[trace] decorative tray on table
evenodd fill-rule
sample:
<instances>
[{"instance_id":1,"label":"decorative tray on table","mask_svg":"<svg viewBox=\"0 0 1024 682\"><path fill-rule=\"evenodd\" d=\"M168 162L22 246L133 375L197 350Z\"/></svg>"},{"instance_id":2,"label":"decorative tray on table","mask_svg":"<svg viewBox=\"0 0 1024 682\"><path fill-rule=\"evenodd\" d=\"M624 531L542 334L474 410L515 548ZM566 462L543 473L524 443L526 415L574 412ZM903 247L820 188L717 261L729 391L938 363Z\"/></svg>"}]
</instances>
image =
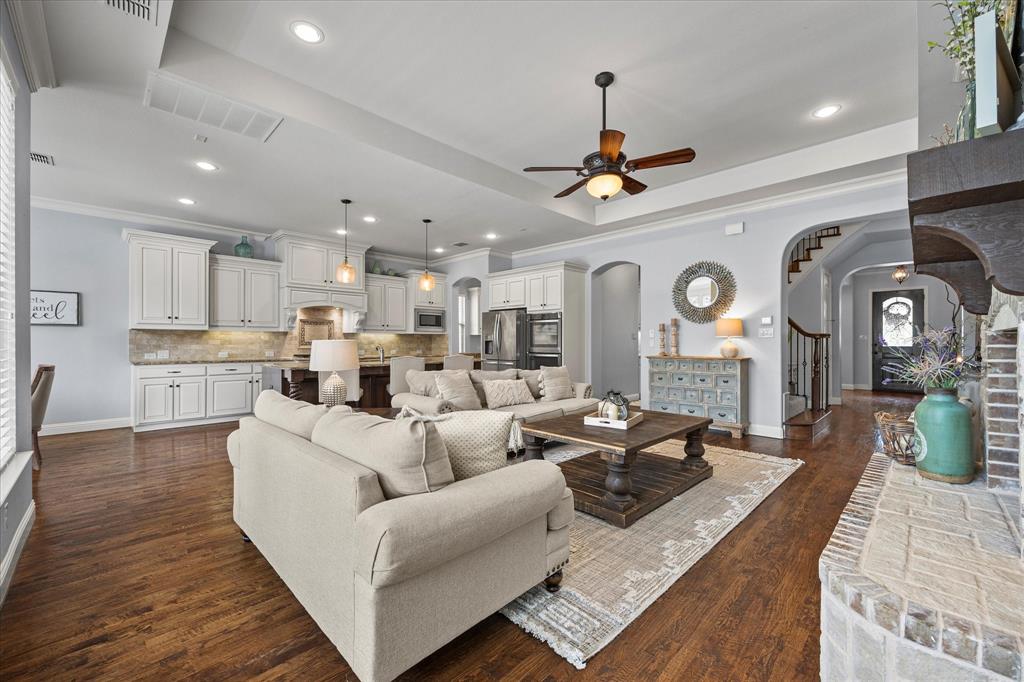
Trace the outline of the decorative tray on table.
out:
<instances>
[{"instance_id":1,"label":"decorative tray on table","mask_svg":"<svg viewBox=\"0 0 1024 682\"><path fill-rule=\"evenodd\" d=\"M584 424L587 426L596 426L621 430L627 430L643 421L643 413L638 411L628 416L625 420L612 419L601 416L597 412L584 416Z\"/></svg>"}]
</instances>

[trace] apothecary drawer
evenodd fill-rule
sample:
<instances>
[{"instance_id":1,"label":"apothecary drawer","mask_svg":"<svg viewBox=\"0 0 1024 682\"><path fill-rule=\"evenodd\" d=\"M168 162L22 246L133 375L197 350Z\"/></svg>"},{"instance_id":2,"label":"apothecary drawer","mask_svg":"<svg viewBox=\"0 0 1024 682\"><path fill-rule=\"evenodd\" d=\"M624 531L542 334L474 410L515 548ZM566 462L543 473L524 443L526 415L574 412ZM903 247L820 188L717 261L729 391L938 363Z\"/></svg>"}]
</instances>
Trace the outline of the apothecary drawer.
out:
<instances>
[{"instance_id":1,"label":"apothecary drawer","mask_svg":"<svg viewBox=\"0 0 1024 682\"><path fill-rule=\"evenodd\" d=\"M697 404L692 404L687 403L678 405L678 412L683 415L690 416L705 416L705 406Z\"/></svg>"},{"instance_id":2,"label":"apothecary drawer","mask_svg":"<svg viewBox=\"0 0 1024 682\"><path fill-rule=\"evenodd\" d=\"M664 402L660 402L652 401L650 405L652 411L661 412L672 413L676 413L676 405L671 403Z\"/></svg>"},{"instance_id":3,"label":"apothecary drawer","mask_svg":"<svg viewBox=\"0 0 1024 682\"><path fill-rule=\"evenodd\" d=\"M693 372L708 372L707 361L701 360L692 360L691 363L691 367Z\"/></svg>"},{"instance_id":4,"label":"apothecary drawer","mask_svg":"<svg viewBox=\"0 0 1024 682\"><path fill-rule=\"evenodd\" d=\"M707 372L712 373L719 373L723 371L722 365L723 365L722 361L707 361Z\"/></svg>"},{"instance_id":5,"label":"apothecary drawer","mask_svg":"<svg viewBox=\"0 0 1024 682\"><path fill-rule=\"evenodd\" d=\"M669 388L668 391L668 399L674 401L680 401L680 402L685 400L686 389L680 388Z\"/></svg>"},{"instance_id":6,"label":"apothecary drawer","mask_svg":"<svg viewBox=\"0 0 1024 682\"><path fill-rule=\"evenodd\" d=\"M737 406L737 395L735 391L727 390L719 390L719 396L718 403L722 405L733 406Z\"/></svg>"},{"instance_id":7,"label":"apothecary drawer","mask_svg":"<svg viewBox=\"0 0 1024 682\"><path fill-rule=\"evenodd\" d=\"M722 406L708 406L708 416L717 421L732 423L737 423L737 413L735 408Z\"/></svg>"},{"instance_id":8,"label":"apothecary drawer","mask_svg":"<svg viewBox=\"0 0 1024 682\"><path fill-rule=\"evenodd\" d=\"M651 398L654 400L665 400L668 396L668 388L658 385L660 386L653 386L651 389Z\"/></svg>"},{"instance_id":9,"label":"apothecary drawer","mask_svg":"<svg viewBox=\"0 0 1024 682\"><path fill-rule=\"evenodd\" d=\"M730 375L716 375L715 380L715 386L718 388L726 388L730 389L734 388L738 385L738 381L737 377Z\"/></svg>"},{"instance_id":10,"label":"apothecary drawer","mask_svg":"<svg viewBox=\"0 0 1024 682\"><path fill-rule=\"evenodd\" d=\"M672 385L677 386L687 386L691 385L691 375L688 373L681 372L677 372L672 374Z\"/></svg>"},{"instance_id":11,"label":"apothecary drawer","mask_svg":"<svg viewBox=\"0 0 1024 682\"><path fill-rule=\"evenodd\" d=\"M694 373L693 376L692 385L703 387L713 387L715 384L713 375L707 374L700 374Z\"/></svg>"},{"instance_id":12,"label":"apothecary drawer","mask_svg":"<svg viewBox=\"0 0 1024 682\"><path fill-rule=\"evenodd\" d=\"M722 372L732 374L738 374L740 365L737 361L726 360L722 362Z\"/></svg>"},{"instance_id":13,"label":"apothecary drawer","mask_svg":"<svg viewBox=\"0 0 1024 682\"><path fill-rule=\"evenodd\" d=\"M651 376L652 385L657 386L666 386L670 385L671 381L671 375L667 373L661 372L654 372Z\"/></svg>"},{"instance_id":14,"label":"apothecary drawer","mask_svg":"<svg viewBox=\"0 0 1024 682\"><path fill-rule=\"evenodd\" d=\"M683 398L686 402L696 403L701 402L701 391L697 389L686 389L685 394Z\"/></svg>"},{"instance_id":15,"label":"apothecary drawer","mask_svg":"<svg viewBox=\"0 0 1024 682\"><path fill-rule=\"evenodd\" d=\"M706 404L714 404L718 403L718 394L717 390L713 389L702 389L700 393L700 402Z\"/></svg>"}]
</instances>

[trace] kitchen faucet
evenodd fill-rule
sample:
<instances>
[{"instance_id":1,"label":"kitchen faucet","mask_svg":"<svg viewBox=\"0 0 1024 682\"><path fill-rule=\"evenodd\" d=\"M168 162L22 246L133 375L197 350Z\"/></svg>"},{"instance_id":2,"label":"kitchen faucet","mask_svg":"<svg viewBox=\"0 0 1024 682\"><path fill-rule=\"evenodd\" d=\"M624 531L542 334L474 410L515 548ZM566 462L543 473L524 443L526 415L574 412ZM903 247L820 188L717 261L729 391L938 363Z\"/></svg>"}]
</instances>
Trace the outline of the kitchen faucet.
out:
<instances>
[{"instance_id":1,"label":"kitchen faucet","mask_svg":"<svg viewBox=\"0 0 1024 682\"><path fill-rule=\"evenodd\" d=\"M385 351L383 345L376 345L375 348L378 354L379 363L383 365L385 358Z\"/></svg>"}]
</instances>

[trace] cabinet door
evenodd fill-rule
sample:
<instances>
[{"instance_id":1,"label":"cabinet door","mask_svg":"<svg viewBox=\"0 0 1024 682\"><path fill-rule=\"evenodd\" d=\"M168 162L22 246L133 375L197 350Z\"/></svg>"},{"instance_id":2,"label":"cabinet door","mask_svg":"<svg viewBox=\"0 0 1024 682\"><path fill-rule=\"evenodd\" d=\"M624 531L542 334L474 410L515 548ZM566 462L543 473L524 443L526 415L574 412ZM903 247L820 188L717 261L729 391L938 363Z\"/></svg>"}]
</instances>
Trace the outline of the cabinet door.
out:
<instances>
[{"instance_id":1,"label":"cabinet door","mask_svg":"<svg viewBox=\"0 0 1024 682\"><path fill-rule=\"evenodd\" d=\"M279 284L279 276L277 272L258 270L246 270L246 326L252 328L278 329L280 325Z\"/></svg>"},{"instance_id":2,"label":"cabinet door","mask_svg":"<svg viewBox=\"0 0 1024 682\"><path fill-rule=\"evenodd\" d=\"M507 286L508 290L508 294L507 298L509 307L522 307L526 306L526 278L520 277L509 278Z\"/></svg>"},{"instance_id":3,"label":"cabinet door","mask_svg":"<svg viewBox=\"0 0 1024 682\"><path fill-rule=\"evenodd\" d=\"M429 293L429 304L434 307L441 308L445 308L445 302L446 280L439 277L436 277L435 286Z\"/></svg>"},{"instance_id":4,"label":"cabinet door","mask_svg":"<svg viewBox=\"0 0 1024 682\"><path fill-rule=\"evenodd\" d=\"M529 275L526 280L527 300L526 306L531 311L544 309L544 274L537 274Z\"/></svg>"},{"instance_id":5,"label":"cabinet door","mask_svg":"<svg viewBox=\"0 0 1024 682\"><path fill-rule=\"evenodd\" d=\"M364 321L364 328L370 330L384 329L386 324L387 310L386 312L385 292L386 286L380 282L372 282L366 284L367 302L367 311Z\"/></svg>"},{"instance_id":6,"label":"cabinet door","mask_svg":"<svg viewBox=\"0 0 1024 682\"><path fill-rule=\"evenodd\" d=\"M133 245L132 261L134 297L133 324L150 325L173 325L173 248L168 246L137 243Z\"/></svg>"},{"instance_id":7,"label":"cabinet door","mask_svg":"<svg viewBox=\"0 0 1024 682\"><path fill-rule=\"evenodd\" d=\"M174 401L174 380L169 378L138 379L136 395L136 422L140 425L168 422L174 419L173 405Z\"/></svg>"},{"instance_id":8,"label":"cabinet door","mask_svg":"<svg viewBox=\"0 0 1024 682\"><path fill-rule=\"evenodd\" d=\"M174 325L208 326L207 310L208 298L207 284L208 280L208 251L175 247L173 251L174 260L173 279L174 301Z\"/></svg>"},{"instance_id":9,"label":"cabinet door","mask_svg":"<svg viewBox=\"0 0 1024 682\"><path fill-rule=\"evenodd\" d=\"M210 269L210 327L245 327L244 298L244 269L232 266L213 265Z\"/></svg>"},{"instance_id":10,"label":"cabinet door","mask_svg":"<svg viewBox=\"0 0 1024 682\"><path fill-rule=\"evenodd\" d=\"M216 376L207 378L207 417L214 417L246 414L252 411L252 398L253 384L251 375L243 376Z\"/></svg>"},{"instance_id":11,"label":"cabinet door","mask_svg":"<svg viewBox=\"0 0 1024 682\"><path fill-rule=\"evenodd\" d=\"M385 287L384 298L384 304L385 316L384 323L386 328L390 331L400 331L405 330L406 326L407 312L407 287L395 284L390 284Z\"/></svg>"},{"instance_id":12,"label":"cabinet door","mask_svg":"<svg viewBox=\"0 0 1024 682\"><path fill-rule=\"evenodd\" d=\"M339 264L343 263L345 256L344 250L331 250L329 253L329 269L326 274L329 284L332 288L347 289L355 289L362 290L364 287L364 260L362 255L356 254L350 251L348 255L348 261L355 269L355 275L356 279L353 283L345 284L336 281L336 271Z\"/></svg>"},{"instance_id":13,"label":"cabinet door","mask_svg":"<svg viewBox=\"0 0 1024 682\"><path fill-rule=\"evenodd\" d=\"M321 287L328 285L329 279L327 274L328 264L328 250L323 247L293 243L289 243L286 256L287 268L287 276L289 284L309 285Z\"/></svg>"},{"instance_id":14,"label":"cabinet door","mask_svg":"<svg viewBox=\"0 0 1024 682\"><path fill-rule=\"evenodd\" d=\"M251 404L253 408L258 397L262 390L262 378L261 374L255 374L252 378L252 391Z\"/></svg>"},{"instance_id":15,"label":"cabinet door","mask_svg":"<svg viewBox=\"0 0 1024 682\"><path fill-rule=\"evenodd\" d=\"M415 288L415 301L416 307L428 307L432 305L431 300L432 302L433 291L425 291L419 287L419 278L415 277L413 280L413 285Z\"/></svg>"},{"instance_id":16,"label":"cabinet door","mask_svg":"<svg viewBox=\"0 0 1024 682\"><path fill-rule=\"evenodd\" d=\"M507 306L508 302L508 280L495 280L490 282L489 287L489 306L491 310L503 308Z\"/></svg>"},{"instance_id":17,"label":"cabinet door","mask_svg":"<svg viewBox=\"0 0 1024 682\"><path fill-rule=\"evenodd\" d=\"M562 306L562 290L563 276L561 272L550 272L543 274L544 310L560 310Z\"/></svg>"},{"instance_id":18,"label":"cabinet door","mask_svg":"<svg viewBox=\"0 0 1024 682\"><path fill-rule=\"evenodd\" d=\"M206 394L206 379L201 377L175 380L174 397L174 420L197 419L206 418L206 408L205 404Z\"/></svg>"}]
</instances>

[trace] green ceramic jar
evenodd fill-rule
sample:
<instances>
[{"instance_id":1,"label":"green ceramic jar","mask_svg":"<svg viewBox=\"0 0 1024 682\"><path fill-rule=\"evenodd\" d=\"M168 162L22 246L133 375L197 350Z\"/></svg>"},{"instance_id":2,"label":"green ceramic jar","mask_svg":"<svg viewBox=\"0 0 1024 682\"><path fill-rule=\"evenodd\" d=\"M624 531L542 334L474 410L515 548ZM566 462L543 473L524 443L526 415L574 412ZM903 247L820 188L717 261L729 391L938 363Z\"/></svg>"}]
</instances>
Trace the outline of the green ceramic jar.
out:
<instances>
[{"instance_id":1,"label":"green ceramic jar","mask_svg":"<svg viewBox=\"0 0 1024 682\"><path fill-rule=\"evenodd\" d=\"M970 409L959 401L955 389L928 388L924 399L915 408L916 467L922 477L945 482L961 484L972 482L974 475L974 461L971 437L972 433Z\"/></svg>"}]
</instances>

